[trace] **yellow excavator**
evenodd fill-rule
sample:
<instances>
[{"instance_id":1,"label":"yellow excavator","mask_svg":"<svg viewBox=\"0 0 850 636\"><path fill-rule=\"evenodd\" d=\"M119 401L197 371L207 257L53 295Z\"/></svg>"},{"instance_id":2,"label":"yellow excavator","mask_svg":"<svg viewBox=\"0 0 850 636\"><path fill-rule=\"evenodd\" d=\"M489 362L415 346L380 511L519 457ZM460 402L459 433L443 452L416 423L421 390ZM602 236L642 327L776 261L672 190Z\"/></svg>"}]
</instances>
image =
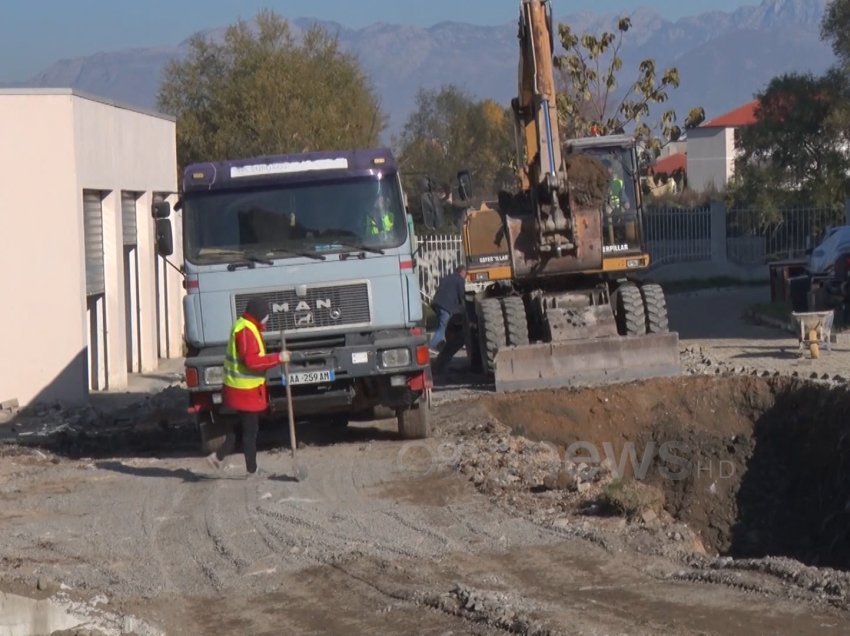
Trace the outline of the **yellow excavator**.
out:
<instances>
[{"instance_id":1,"label":"yellow excavator","mask_svg":"<svg viewBox=\"0 0 850 636\"><path fill-rule=\"evenodd\" d=\"M660 285L639 283L638 275L650 266L643 231L642 205L634 138L625 135L576 138L561 147L556 99L552 10L548 0L521 0L519 28L519 92L512 104L517 139L518 193L500 192L498 201L467 212L461 228L467 273L466 349L474 363L493 376L498 391L593 385L680 374L678 335L669 331L665 295ZM462 174L461 191L471 186Z\"/></svg>"}]
</instances>

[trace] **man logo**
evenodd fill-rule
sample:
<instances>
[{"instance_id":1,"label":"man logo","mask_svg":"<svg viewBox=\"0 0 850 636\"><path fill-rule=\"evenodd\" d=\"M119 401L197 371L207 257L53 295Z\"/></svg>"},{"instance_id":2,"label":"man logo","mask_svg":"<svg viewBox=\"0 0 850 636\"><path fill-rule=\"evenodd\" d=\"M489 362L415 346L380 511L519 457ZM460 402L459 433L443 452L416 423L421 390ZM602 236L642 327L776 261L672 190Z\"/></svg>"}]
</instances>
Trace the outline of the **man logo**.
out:
<instances>
[{"instance_id":1,"label":"man logo","mask_svg":"<svg viewBox=\"0 0 850 636\"><path fill-rule=\"evenodd\" d=\"M272 313L278 313L303 312L310 312L323 309L332 310L332 303L331 299L318 299L311 303L307 301L300 301L293 307L291 303L287 302L279 303L272 303Z\"/></svg>"},{"instance_id":2,"label":"man logo","mask_svg":"<svg viewBox=\"0 0 850 636\"><path fill-rule=\"evenodd\" d=\"M296 314L295 319L295 323L296 327L305 327L313 325L314 323L313 313L311 312L300 314Z\"/></svg>"}]
</instances>

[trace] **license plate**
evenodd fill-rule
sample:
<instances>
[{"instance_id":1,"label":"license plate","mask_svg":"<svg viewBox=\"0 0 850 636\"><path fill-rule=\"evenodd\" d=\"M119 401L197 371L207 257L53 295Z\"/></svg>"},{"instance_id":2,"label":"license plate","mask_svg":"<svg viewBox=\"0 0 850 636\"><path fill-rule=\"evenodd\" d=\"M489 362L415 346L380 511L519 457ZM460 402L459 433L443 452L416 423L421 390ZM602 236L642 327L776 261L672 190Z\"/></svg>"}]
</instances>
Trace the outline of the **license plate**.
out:
<instances>
[{"instance_id":1,"label":"license plate","mask_svg":"<svg viewBox=\"0 0 850 636\"><path fill-rule=\"evenodd\" d=\"M333 370L318 370L316 371L307 371L290 373L288 377L289 386L309 384L316 384L334 381L335 377Z\"/></svg>"}]
</instances>

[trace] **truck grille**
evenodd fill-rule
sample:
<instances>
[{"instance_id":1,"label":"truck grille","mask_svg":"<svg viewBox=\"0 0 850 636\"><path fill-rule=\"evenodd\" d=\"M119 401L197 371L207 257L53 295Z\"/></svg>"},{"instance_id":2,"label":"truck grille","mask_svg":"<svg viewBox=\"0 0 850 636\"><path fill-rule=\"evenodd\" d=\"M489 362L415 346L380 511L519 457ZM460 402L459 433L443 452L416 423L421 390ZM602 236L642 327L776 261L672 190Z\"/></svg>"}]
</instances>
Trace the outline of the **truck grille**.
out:
<instances>
[{"instance_id":1,"label":"truck grille","mask_svg":"<svg viewBox=\"0 0 850 636\"><path fill-rule=\"evenodd\" d=\"M268 302L271 313L267 329L271 331L299 332L308 330L333 328L352 325L367 325L371 322L369 291L367 283L359 283L345 285L307 288L305 296L299 297L294 289L281 290L252 294L236 294L235 299L235 308L238 316L244 311L250 299L256 297Z\"/></svg>"}]
</instances>

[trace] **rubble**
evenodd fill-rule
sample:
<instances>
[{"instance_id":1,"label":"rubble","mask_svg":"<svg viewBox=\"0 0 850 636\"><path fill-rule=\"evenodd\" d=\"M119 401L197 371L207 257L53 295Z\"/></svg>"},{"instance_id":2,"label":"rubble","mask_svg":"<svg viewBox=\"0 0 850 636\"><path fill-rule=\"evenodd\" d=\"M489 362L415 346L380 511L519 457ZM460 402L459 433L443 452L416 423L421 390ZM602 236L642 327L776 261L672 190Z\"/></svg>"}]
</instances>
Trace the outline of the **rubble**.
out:
<instances>
[{"instance_id":1,"label":"rubble","mask_svg":"<svg viewBox=\"0 0 850 636\"><path fill-rule=\"evenodd\" d=\"M179 386L171 386L158 393L149 395L137 400L124 400L126 404L116 407L87 405L70 407L57 402L27 406L7 423L0 439L23 446L36 447L72 456L92 456L122 448L150 449L174 443L188 443L193 437L191 422L186 410L187 400L185 389Z\"/></svg>"},{"instance_id":2,"label":"rubble","mask_svg":"<svg viewBox=\"0 0 850 636\"><path fill-rule=\"evenodd\" d=\"M529 617L530 608L528 601L500 592L480 590L463 584L456 584L449 592L438 596L432 595L425 595L420 602L445 612L460 616L473 622L482 623L502 629L510 633L532 636L554 636L558 633L538 624Z\"/></svg>"}]
</instances>

